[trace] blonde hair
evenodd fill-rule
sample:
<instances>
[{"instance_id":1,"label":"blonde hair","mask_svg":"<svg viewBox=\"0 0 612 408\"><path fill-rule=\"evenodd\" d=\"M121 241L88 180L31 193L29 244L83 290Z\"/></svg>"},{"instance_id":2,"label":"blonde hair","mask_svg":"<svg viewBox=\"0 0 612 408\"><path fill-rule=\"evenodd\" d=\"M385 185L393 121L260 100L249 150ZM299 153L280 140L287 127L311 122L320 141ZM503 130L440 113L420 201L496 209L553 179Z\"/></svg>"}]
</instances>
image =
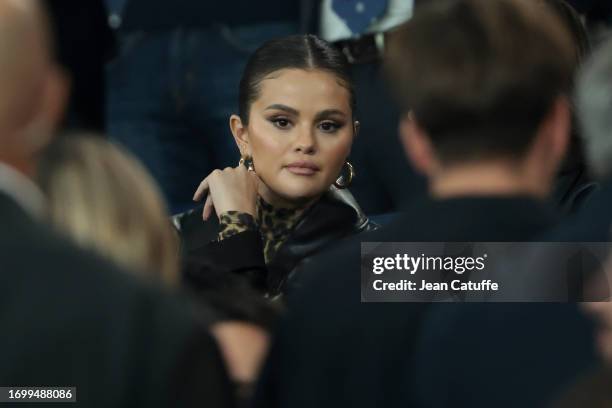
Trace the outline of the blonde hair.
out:
<instances>
[{"instance_id":1,"label":"blonde hair","mask_svg":"<svg viewBox=\"0 0 612 408\"><path fill-rule=\"evenodd\" d=\"M117 146L99 137L84 135L67 135L50 147L43 158L39 173L39 181L48 198L48 215L52 223L71 237L80 245L94 250L128 269L157 277L166 283L174 285L178 282L179 252L178 238L168 218L167 208L155 183L143 166L133 157Z\"/></svg>"}]
</instances>

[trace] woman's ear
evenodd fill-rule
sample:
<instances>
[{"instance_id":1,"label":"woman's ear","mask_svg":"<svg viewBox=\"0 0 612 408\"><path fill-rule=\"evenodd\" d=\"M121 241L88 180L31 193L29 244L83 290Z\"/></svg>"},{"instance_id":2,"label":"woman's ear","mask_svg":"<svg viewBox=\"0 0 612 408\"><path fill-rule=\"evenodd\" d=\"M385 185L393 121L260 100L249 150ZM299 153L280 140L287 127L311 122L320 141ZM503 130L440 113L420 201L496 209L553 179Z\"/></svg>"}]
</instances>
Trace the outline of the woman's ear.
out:
<instances>
[{"instance_id":1,"label":"woman's ear","mask_svg":"<svg viewBox=\"0 0 612 408\"><path fill-rule=\"evenodd\" d=\"M229 122L230 128L238 148L240 152L241 156L251 156L250 148L249 144L248 131L246 127L243 123L241 117L235 114L231 114Z\"/></svg>"}]
</instances>

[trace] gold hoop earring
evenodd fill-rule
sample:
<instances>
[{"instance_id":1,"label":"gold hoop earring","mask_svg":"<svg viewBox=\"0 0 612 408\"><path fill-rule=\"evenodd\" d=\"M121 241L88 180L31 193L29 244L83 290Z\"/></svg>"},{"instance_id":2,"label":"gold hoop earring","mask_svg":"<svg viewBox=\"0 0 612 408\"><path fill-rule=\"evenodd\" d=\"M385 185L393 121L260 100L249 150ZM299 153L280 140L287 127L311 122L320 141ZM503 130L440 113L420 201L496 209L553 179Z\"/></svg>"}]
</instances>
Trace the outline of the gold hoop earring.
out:
<instances>
[{"instance_id":1,"label":"gold hoop earring","mask_svg":"<svg viewBox=\"0 0 612 408\"><path fill-rule=\"evenodd\" d=\"M239 166L242 165L244 165L247 169L248 171L253 172L255 171L254 163L252 157L250 156L242 156L239 161Z\"/></svg>"},{"instance_id":2,"label":"gold hoop earring","mask_svg":"<svg viewBox=\"0 0 612 408\"><path fill-rule=\"evenodd\" d=\"M350 186L355 175L354 167L352 165L349 161L346 161L343 167L343 171L346 167L346 169L337 179L333 184L339 189L345 189Z\"/></svg>"}]
</instances>

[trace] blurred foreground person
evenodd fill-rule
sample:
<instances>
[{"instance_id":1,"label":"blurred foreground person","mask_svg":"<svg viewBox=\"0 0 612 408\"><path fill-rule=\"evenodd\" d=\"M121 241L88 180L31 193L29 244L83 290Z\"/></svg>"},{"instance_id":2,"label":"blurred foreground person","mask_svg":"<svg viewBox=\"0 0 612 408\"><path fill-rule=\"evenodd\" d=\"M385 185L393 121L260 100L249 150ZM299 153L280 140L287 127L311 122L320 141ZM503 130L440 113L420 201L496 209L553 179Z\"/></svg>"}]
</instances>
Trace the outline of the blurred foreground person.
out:
<instances>
[{"instance_id":1,"label":"blurred foreground person","mask_svg":"<svg viewBox=\"0 0 612 408\"><path fill-rule=\"evenodd\" d=\"M557 237L565 241L607 241L611 239L612 207L612 41L603 45L585 65L577 80L576 98L577 110L587 157L591 172L600 182L600 189L588 199L584 207L577 216L561 227Z\"/></svg>"},{"instance_id":2,"label":"blurred foreground person","mask_svg":"<svg viewBox=\"0 0 612 408\"><path fill-rule=\"evenodd\" d=\"M567 391L561 394L552 408L605 407L612 406L612 390L610 386L612 382L612 304L609 300L604 302L583 302L583 309L595 322L595 346L603 363L585 375L581 376L574 384L568 385ZM590 284L610 286L609 282L612 275L612 258L610 258L604 269L608 282L588 282ZM601 53L596 57L596 61L606 59L610 58L610 43L605 47L606 51Z\"/></svg>"},{"instance_id":3,"label":"blurred foreground person","mask_svg":"<svg viewBox=\"0 0 612 408\"><path fill-rule=\"evenodd\" d=\"M602 189L589 200L584 210L571 223L562 226L554 236L563 240L590 241L610 241L612 236L612 68L612 41L607 41L596 51L579 76L576 97L579 116L585 140L586 152L592 171L602 182ZM595 346L606 368L595 371L572 386L569 392L561 397L556 407L607 406L612 405L612 395L610 391L612 359L612 304L608 296L607 301L584 303L584 310L595 321ZM608 260L603 276L591 276L592 281L586 283L590 286L595 286L594 290L600 291L605 287L610 291L610 281L612 281L612 260Z\"/></svg>"},{"instance_id":4,"label":"blurred foreground person","mask_svg":"<svg viewBox=\"0 0 612 408\"><path fill-rule=\"evenodd\" d=\"M595 321L596 325L596 347L600 355L608 366L612 367L612 304L609 300L604 302L586 302L582 304L584 309ZM605 272L609 280L612 275L612 258L609 259L605 268Z\"/></svg>"},{"instance_id":5,"label":"blurred foreground person","mask_svg":"<svg viewBox=\"0 0 612 408\"><path fill-rule=\"evenodd\" d=\"M559 396L555 402L549 408L582 408L586 407L593 408L607 408L612 406L612 389L610 385L612 382L612 370L608 367L597 370L582 377L574 384L572 384L568 391Z\"/></svg>"},{"instance_id":6,"label":"blurred foreground person","mask_svg":"<svg viewBox=\"0 0 612 408\"><path fill-rule=\"evenodd\" d=\"M48 217L55 226L84 247L95 251L128 270L171 287L178 286L180 280L179 261L179 239L167 215L166 205L152 178L138 161L126 152L100 137L70 135L56 141L44 154L39 170L39 182L47 198ZM227 313L229 298L221 305L204 297L205 302L214 310L214 323L210 328L217 339L233 379L241 383L254 382L259 362L267 345L267 336L263 329L247 321L232 321L241 316ZM234 292L224 294L228 296L245 294Z\"/></svg>"},{"instance_id":7,"label":"blurred foreground person","mask_svg":"<svg viewBox=\"0 0 612 408\"><path fill-rule=\"evenodd\" d=\"M535 2L516 0L462 0L433 2L418 9L410 22L399 28L390 45L387 62L404 111L400 127L401 137L413 165L428 177L430 197L414 203L390 226L359 237L360 241L381 242L527 241L555 225L556 215L545 203L569 142L571 116L568 98L574 64L573 44L569 33L552 11ZM356 240L307 264L301 276L311 278L302 292L289 299L289 316L279 329L264 371L258 396L261 406L290 407L374 406L401 407L419 403L423 406L531 406L529 397L524 405L518 402L534 388L514 388L509 380L483 386L482 377L498 378L488 370L479 371L481 359L504 367L514 355L507 352L508 343L489 344L497 352L480 355L478 348L467 354L451 344L461 342L474 327L455 327L445 339L453 353L435 345L424 351L423 366L415 370L415 360L422 357L415 350L427 322L428 303L394 304L360 303L360 243ZM576 311L551 322L550 330L588 330L574 322L582 316ZM545 388L576 367L570 358L559 376L533 384ZM472 305L450 304L443 305L447 315L456 310L473 311ZM501 319L504 311L495 305L491 305L492 319ZM443 331L448 323L442 319L434 326ZM521 376L511 364L508 376ZM441 359L428 351L443 353L447 358ZM489 400L492 395L512 402ZM473 380L463 385L463 376ZM461 381L461 388L450 387Z\"/></svg>"},{"instance_id":8,"label":"blurred foreground person","mask_svg":"<svg viewBox=\"0 0 612 408\"><path fill-rule=\"evenodd\" d=\"M0 323L4 330L0 343L0 383L5 385L77 387L76 398L78 404L89 407L180 406L198 406L225 407L233 404L222 360L216 344L193 314L191 305L151 287L147 287L103 260L77 248L37 221L45 217L45 201L41 192L31 180L35 175L41 151L49 142L54 129L60 121L66 101L66 84L51 56L47 23L35 0L0 0L0 7L0 151L0 300Z\"/></svg>"},{"instance_id":9,"label":"blurred foreground person","mask_svg":"<svg viewBox=\"0 0 612 408\"><path fill-rule=\"evenodd\" d=\"M179 241L175 231L167 217L168 211L155 183L140 163L116 146L99 137L72 135L57 140L45 153L40 163L38 182L47 198L47 215L51 222L82 246L98 252L126 269L149 274L168 285L175 285L179 280Z\"/></svg>"},{"instance_id":10,"label":"blurred foreground person","mask_svg":"<svg viewBox=\"0 0 612 408\"><path fill-rule=\"evenodd\" d=\"M591 199L584 212L569 225L563 227L561 234L564 239L603 241L610 241L612 237L612 94L612 41L607 41L594 55L581 74L577 94L578 107L586 141L587 153L594 173L603 180L601 191ZM612 304L608 302L599 302L587 303L587 309L596 319L599 324L598 337L598 347L608 364L612 365ZM608 284L612 279L612 262L608 262L607 276L607 282L598 282L602 284Z\"/></svg>"},{"instance_id":11,"label":"blurred foreground person","mask_svg":"<svg viewBox=\"0 0 612 408\"><path fill-rule=\"evenodd\" d=\"M557 176L551 195L552 200L564 214L574 214L579 211L592 194L597 190L598 186L588 168L584 152L584 148L578 124L573 114L569 146L565 157ZM560 18L570 33L573 40L574 52L574 60L573 77L575 77L579 69L592 50L587 31L578 13L564 0L539 0L544 5L548 5Z\"/></svg>"}]
</instances>

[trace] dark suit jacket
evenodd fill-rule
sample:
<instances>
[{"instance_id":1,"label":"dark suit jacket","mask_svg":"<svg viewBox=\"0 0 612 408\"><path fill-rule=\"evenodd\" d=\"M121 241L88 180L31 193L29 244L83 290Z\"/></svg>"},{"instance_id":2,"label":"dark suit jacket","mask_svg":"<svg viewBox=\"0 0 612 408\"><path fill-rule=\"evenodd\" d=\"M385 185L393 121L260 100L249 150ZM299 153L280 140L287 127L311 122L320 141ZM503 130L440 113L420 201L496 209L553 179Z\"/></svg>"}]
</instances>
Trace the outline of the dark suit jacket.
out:
<instances>
[{"instance_id":1,"label":"dark suit jacket","mask_svg":"<svg viewBox=\"0 0 612 408\"><path fill-rule=\"evenodd\" d=\"M415 367L417 355L415 351L428 321L429 305L425 303L391 304L360 303L360 250L358 241L351 243L310 263L310 281L303 292L289 300L290 316L280 327L263 374L258 396L259 406L286 407L329 407L336 406L369 407L375 406L404 407L417 405L414 386L420 373ZM524 241L553 226L555 216L543 205L526 198L474 197L433 202L429 200L417 203L387 227L373 233L360 236L360 241L382 242L425 241ZM466 365L448 367L438 360L429 368L449 380L453 379L473 392L486 385L462 383L462 377L466 371L482 369L468 365L470 355L465 355ZM495 363L495 356L490 356L489 376L493 379L504 372ZM454 330L447 343L462 335L472 339L470 332L453 325ZM538 336L542 336L545 325L532 325L528 328L539 328ZM534 380L521 372L512 371L506 375L524 375L526 380ZM462 309L465 304L448 304L449 309ZM533 351L546 352L540 346L544 340L540 339ZM572 357L571 353L555 354L559 359ZM445 389L436 390L432 382L431 392L446 393ZM522 392L519 388L511 390L518 396ZM568 324L567 331L575 329L575 325ZM522 334L520 325L514 328ZM556 309L550 313L564 313ZM504 343L501 350L510 345ZM565 338L556 338L559 343Z\"/></svg>"},{"instance_id":2,"label":"dark suit jacket","mask_svg":"<svg viewBox=\"0 0 612 408\"><path fill-rule=\"evenodd\" d=\"M228 382L216 344L196 320L195 311L183 301L154 288L142 286L135 278L100 259L76 248L29 217L13 200L0 192L0 328L0 383L4 386L77 386L77 406L92 407L179 406L204 406L221 407L230 406Z\"/></svg>"},{"instance_id":3,"label":"dark suit jacket","mask_svg":"<svg viewBox=\"0 0 612 408\"><path fill-rule=\"evenodd\" d=\"M545 407L562 394L570 384L597 364L597 358L594 348L593 327L589 319L580 312L576 304L561 304L497 303L493 304L440 304L433 307L427 317L417 347L415 368L413 373L414 387L419 407L463 407L467 408L490 407L508 408L521 407Z\"/></svg>"},{"instance_id":4,"label":"dark suit jacket","mask_svg":"<svg viewBox=\"0 0 612 408\"><path fill-rule=\"evenodd\" d=\"M552 240L586 242L608 241L612 240L612 180L602 183L597 191L590 195L579 212L549 233L546 237Z\"/></svg>"}]
</instances>

